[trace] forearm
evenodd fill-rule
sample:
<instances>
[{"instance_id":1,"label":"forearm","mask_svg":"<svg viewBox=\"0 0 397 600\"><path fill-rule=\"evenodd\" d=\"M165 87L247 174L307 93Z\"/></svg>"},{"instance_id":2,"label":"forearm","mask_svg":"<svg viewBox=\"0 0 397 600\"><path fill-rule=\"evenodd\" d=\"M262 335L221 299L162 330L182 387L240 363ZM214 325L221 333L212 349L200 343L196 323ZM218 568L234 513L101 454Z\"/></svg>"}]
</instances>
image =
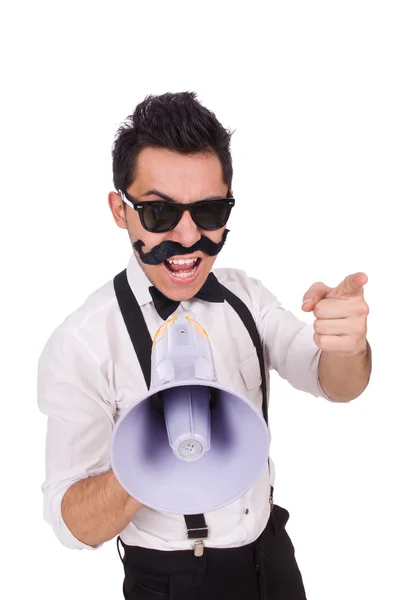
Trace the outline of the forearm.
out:
<instances>
[{"instance_id":1,"label":"forearm","mask_svg":"<svg viewBox=\"0 0 397 600\"><path fill-rule=\"evenodd\" d=\"M322 352L320 358L318 372L319 381L322 388L326 395L331 399L335 401L345 402L356 398L364 391L368 384L370 377L372 365L371 352L368 342L367 347L364 351L352 356L346 356L333 352Z\"/></svg>"},{"instance_id":2,"label":"forearm","mask_svg":"<svg viewBox=\"0 0 397 600\"><path fill-rule=\"evenodd\" d=\"M61 508L63 520L76 538L87 545L96 546L113 538L125 528L142 505L125 491L118 482L112 470L100 475L83 479L73 484L66 492L63 498Z\"/></svg>"}]
</instances>

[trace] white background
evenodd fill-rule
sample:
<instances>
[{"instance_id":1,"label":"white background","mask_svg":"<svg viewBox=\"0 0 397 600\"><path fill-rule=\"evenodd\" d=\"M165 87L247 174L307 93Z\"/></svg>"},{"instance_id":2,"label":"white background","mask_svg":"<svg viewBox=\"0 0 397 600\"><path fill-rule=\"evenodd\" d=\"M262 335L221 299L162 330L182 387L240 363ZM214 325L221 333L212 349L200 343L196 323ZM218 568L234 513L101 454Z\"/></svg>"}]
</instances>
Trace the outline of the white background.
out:
<instances>
[{"instance_id":1,"label":"white background","mask_svg":"<svg viewBox=\"0 0 397 600\"><path fill-rule=\"evenodd\" d=\"M396 398L394 383L396 364L396 168L397 162L396 3L360 0L252 2L157 2L69 2L13 2L1 8L1 131L2 389L1 565L0 596L8 599L34 597L45 599L121 598L122 569L113 541L96 552L66 550L42 519L41 484L44 478L45 419L36 407L36 369L38 356L51 331L95 289L125 267L131 251L127 235L113 224L106 197L112 188L110 151L116 127L147 94L194 89L225 126L236 130L233 138L235 210L230 222L231 233L217 265L238 267L257 277L293 311L310 321L300 310L302 294L318 279L335 286L350 272L367 272L366 298L370 306L369 333L374 362L371 385L360 399L345 405L330 404L294 390L274 373L270 416L273 436L272 454L277 468L276 500L291 512L289 527L310 600L397 599L396 568Z\"/></svg>"}]
</instances>

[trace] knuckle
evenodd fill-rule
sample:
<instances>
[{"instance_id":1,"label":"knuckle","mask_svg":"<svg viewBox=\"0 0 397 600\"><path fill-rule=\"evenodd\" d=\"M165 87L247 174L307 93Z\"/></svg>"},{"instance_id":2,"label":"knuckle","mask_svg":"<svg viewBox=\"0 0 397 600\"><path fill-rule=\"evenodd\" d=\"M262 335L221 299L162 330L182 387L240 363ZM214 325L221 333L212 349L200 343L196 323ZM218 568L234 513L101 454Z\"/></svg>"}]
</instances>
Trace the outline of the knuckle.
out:
<instances>
[{"instance_id":1,"label":"knuckle","mask_svg":"<svg viewBox=\"0 0 397 600\"><path fill-rule=\"evenodd\" d=\"M367 328L366 321L361 321L360 323L359 330L359 334L364 335L367 333Z\"/></svg>"},{"instance_id":2,"label":"knuckle","mask_svg":"<svg viewBox=\"0 0 397 600\"><path fill-rule=\"evenodd\" d=\"M359 298L357 304L355 308L356 312L359 316L367 316L369 313L369 307L365 300L363 298Z\"/></svg>"},{"instance_id":3,"label":"knuckle","mask_svg":"<svg viewBox=\"0 0 397 600\"><path fill-rule=\"evenodd\" d=\"M361 309L362 315L367 316L369 313L369 307L367 303L364 303Z\"/></svg>"},{"instance_id":4,"label":"knuckle","mask_svg":"<svg viewBox=\"0 0 397 600\"><path fill-rule=\"evenodd\" d=\"M321 316L321 308L320 303L317 303L314 308L313 311L314 316L318 318Z\"/></svg>"}]
</instances>

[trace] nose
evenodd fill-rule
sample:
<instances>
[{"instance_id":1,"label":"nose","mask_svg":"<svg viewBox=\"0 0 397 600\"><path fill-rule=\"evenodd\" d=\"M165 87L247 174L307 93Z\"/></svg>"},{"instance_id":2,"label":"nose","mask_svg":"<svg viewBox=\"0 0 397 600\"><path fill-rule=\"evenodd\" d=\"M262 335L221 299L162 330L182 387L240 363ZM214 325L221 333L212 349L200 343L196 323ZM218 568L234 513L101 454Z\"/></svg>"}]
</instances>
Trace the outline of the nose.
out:
<instances>
[{"instance_id":1,"label":"nose","mask_svg":"<svg viewBox=\"0 0 397 600\"><path fill-rule=\"evenodd\" d=\"M184 246L189 247L198 241L201 237L201 233L192 219L189 211L185 210L178 224L174 229L172 239L178 242Z\"/></svg>"}]
</instances>

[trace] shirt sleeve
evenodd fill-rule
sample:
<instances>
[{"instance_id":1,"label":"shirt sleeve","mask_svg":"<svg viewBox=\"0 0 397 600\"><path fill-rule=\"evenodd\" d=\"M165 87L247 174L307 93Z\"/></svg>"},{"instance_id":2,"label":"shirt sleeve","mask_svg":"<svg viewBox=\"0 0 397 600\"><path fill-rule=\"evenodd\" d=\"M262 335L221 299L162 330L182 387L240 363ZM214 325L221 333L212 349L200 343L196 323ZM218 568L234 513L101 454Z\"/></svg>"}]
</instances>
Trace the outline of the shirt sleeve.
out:
<instances>
[{"instance_id":1,"label":"shirt sleeve","mask_svg":"<svg viewBox=\"0 0 397 600\"><path fill-rule=\"evenodd\" d=\"M101 546L88 546L75 538L63 520L61 513L61 504L64 493L75 481L104 472L110 468L110 442L114 423L112 405L107 381L96 358L81 343L75 336L66 331L56 330L46 344L39 359L38 370L38 407L47 417L47 430L45 455L46 473L42 489L44 498L43 515L63 545L73 549L94 549Z\"/></svg>"},{"instance_id":2,"label":"shirt sleeve","mask_svg":"<svg viewBox=\"0 0 397 600\"><path fill-rule=\"evenodd\" d=\"M316 397L321 397L328 399L320 385L318 377L318 368L321 351L316 345L313 338L314 331L313 326L299 319L291 312L285 309L274 295L269 292L260 282L255 281L259 310L257 317L258 321L258 328L264 348L265 357L270 369L276 370L279 375L297 389L308 393Z\"/></svg>"}]
</instances>

